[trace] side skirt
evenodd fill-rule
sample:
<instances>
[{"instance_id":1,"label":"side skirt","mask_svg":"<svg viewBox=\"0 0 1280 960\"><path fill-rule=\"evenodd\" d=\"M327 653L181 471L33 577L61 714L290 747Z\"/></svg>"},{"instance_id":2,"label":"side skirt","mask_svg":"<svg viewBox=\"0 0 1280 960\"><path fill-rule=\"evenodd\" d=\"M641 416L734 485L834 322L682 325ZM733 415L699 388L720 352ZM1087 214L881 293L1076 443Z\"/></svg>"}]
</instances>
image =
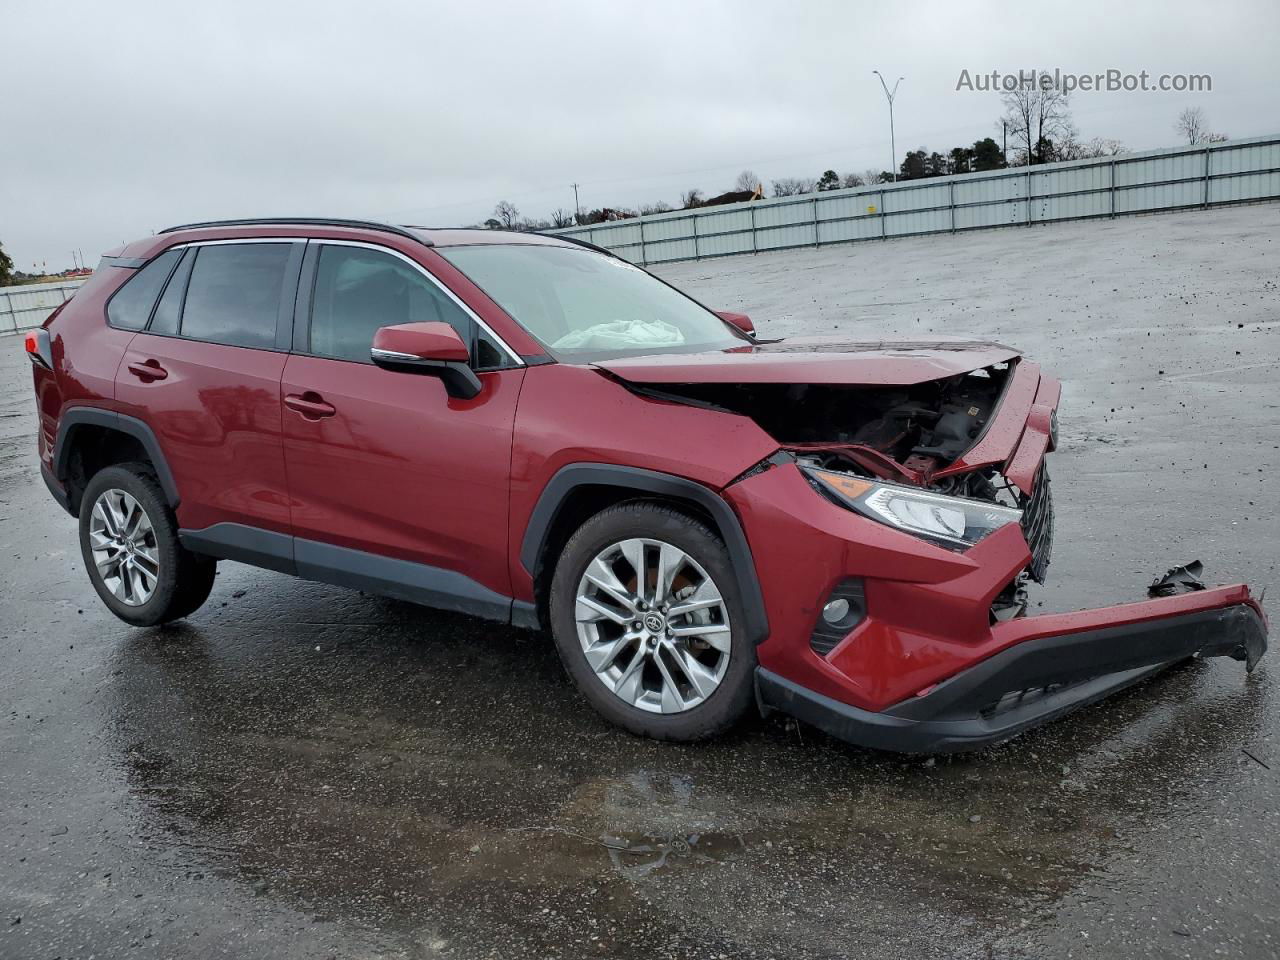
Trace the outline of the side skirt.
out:
<instances>
[{"instance_id":1,"label":"side skirt","mask_svg":"<svg viewBox=\"0 0 1280 960\"><path fill-rule=\"evenodd\" d=\"M179 535L183 546L192 551L221 559L227 559L295 575L303 579L323 582L506 623L529 627L528 617L513 609L518 603L455 571L291 536L236 523L221 523L199 530L180 530Z\"/></svg>"}]
</instances>

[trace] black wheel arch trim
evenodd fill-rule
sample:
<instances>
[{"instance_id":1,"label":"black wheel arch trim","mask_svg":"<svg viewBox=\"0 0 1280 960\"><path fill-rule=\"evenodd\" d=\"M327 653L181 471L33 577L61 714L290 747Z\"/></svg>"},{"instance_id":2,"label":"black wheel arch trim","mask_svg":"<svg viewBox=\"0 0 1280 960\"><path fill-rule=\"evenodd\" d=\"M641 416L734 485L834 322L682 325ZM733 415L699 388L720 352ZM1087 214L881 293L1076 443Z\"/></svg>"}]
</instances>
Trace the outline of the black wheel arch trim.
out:
<instances>
[{"instance_id":1,"label":"black wheel arch trim","mask_svg":"<svg viewBox=\"0 0 1280 960\"><path fill-rule=\"evenodd\" d=\"M118 412L92 407L72 407L61 414L52 460L52 469L55 479L66 488L73 435L80 426L93 426L112 429L132 437L141 444L155 470L157 478L170 508L175 510L180 503L180 495L173 475L154 432L144 421Z\"/></svg>"},{"instance_id":2,"label":"black wheel arch trim","mask_svg":"<svg viewBox=\"0 0 1280 960\"><path fill-rule=\"evenodd\" d=\"M68 513L74 517L79 512L71 506L68 494L63 486L55 477L49 467L42 463L40 468L42 477L50 493L58 504Z\"/></svg>"},{"instance_id":3,"label":"black wheel arch trim","mask_svg":"<svg viewBox=\"0 0 1280 960\"><path fill-rule=\"evenodd\" d=\"M768 637L769 630L766 609L750 547L738 517L726 500L713 490L687 478L641 468L599 463L574 463L560 468L546 484L531 514L523 537L520 555L521 564L531 577L536 574L538 561L552 526L562 506L575 489L585 486L611 486L691 502L705 510L715 522L729 552L747 623L748 639L758 644Z\"/></svg>"}]
</instances>

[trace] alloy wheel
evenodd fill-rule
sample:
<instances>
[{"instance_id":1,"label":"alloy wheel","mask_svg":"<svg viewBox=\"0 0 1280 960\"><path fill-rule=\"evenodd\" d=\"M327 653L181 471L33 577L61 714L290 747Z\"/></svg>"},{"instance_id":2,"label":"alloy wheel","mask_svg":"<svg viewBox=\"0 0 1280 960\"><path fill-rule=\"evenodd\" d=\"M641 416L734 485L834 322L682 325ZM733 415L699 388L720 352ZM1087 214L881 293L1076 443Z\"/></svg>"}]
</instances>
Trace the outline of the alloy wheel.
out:
<instances>
[{"instance_id":1,"label":"alloy wheel","mask_svg":"<svg viewBox=\"0 0 1280 960\"><path fill-rule=\"evenodd\" d=\"M613 543L599 552L586 567L577 587L575 614L578 637L588 665L602 684L623 701L645 711L668 714L684 712L701 704L718 688L728 668L732 635L728 607L714 581L697 561L676 546L656 539L634 538Z\"/></svg>"},{"instance_id":2,"label":"alloy wheel","mask_svg":"<svg viewBox=\"0 0 1280 960\"><path fill-rule=\"evenodd\" d=\"M95 501L90 515L89 540L93 561L104 584L116 599L129 606L141 606L151 598L157 586L160 569L159 553L156 536L151 520L137 499L124 490L113 488L105 491Z\"/></svg>"}]
</instances>

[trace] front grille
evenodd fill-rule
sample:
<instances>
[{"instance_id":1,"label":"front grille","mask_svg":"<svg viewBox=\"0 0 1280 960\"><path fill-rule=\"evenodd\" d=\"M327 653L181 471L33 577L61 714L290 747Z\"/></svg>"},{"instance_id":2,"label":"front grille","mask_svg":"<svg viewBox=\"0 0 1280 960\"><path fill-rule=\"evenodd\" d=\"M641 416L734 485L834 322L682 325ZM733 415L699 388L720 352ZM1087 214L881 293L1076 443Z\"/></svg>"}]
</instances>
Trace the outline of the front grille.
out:
<instances>
[{"instance_id":1,"label":"front grille","mask_svg":"<svg viewBox=\"0 0 1280 960\"><path fill-rule=\"evenodd\" d=\"M991 720L1020 707L1030 706L1051 696L1072 689L1090 681L1092 677L1065 683L1050 683L1043 686L1006 692L999 700L990 703L979 709L978 713L983 719Z\"/></svg>"},{"instance_id":2,"label":"front grille","mask_svg":"<svg viewBox=\"0 0 1280 960\"><path fill-rule=\"evenodd\" d=\"M1051 556L1053 539L1053 504L1047 465L1042 463L1037 473L1030 496L1020 496L1019 506L1024 511L1021 523L1024 535L1032 554L1032 560L1028 569L1031 576L1038 583L1044 584Z\"/></svg>"}]
</instances>

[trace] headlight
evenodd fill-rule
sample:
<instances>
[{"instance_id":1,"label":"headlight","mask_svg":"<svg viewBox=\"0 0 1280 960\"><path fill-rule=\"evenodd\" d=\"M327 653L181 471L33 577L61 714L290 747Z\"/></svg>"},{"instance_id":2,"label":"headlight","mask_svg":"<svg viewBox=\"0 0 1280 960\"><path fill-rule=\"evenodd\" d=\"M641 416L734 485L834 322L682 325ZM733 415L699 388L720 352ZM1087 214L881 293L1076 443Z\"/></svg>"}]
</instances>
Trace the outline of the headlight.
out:
<instances>
[{"instance_id":1,"label":"headlight","mask_svg":"<svg viewBox=\"0 0 1280 960\"><path fill-rule=\"evenodd\" d=\"M1022 511L982 501L943 495L914 487L869 480L847 474L807 467L805 472L837 501L864 516L898 529L954 549L972 546L1005 524L1020 523Z\"/></svg>"}]
</instances>

